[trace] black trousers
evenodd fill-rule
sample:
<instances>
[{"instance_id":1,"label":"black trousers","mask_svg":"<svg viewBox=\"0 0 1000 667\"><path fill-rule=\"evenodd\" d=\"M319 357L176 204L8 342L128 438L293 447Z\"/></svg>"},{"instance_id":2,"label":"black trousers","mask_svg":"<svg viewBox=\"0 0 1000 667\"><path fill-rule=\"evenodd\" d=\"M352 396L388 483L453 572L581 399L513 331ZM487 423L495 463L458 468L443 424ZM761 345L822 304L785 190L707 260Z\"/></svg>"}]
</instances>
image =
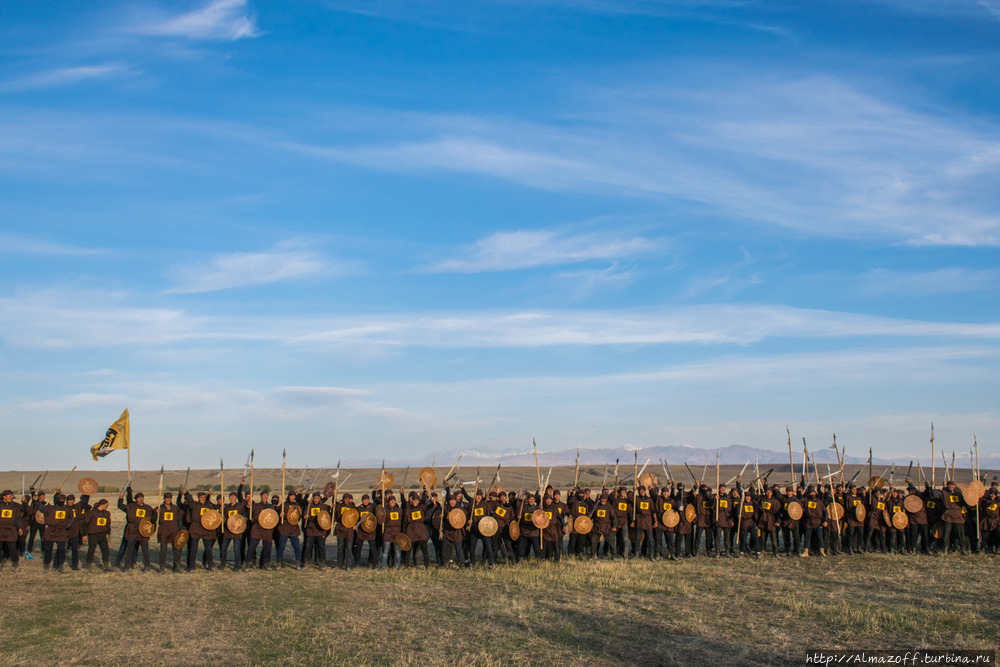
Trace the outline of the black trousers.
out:
<instances>
[{"instance_id":1,"label":"black trousers","mask_svg":"<svg viewBox=\"0 0 1000 667\"><path fill-rule=\"evenodd\" d=\"M716 553L720 555L732 553L731 531L732 531L731 527L727 527L717 526L715 531L716 537Z\"/></svg>"},{"instance_id":2,"label":"black trousers","mask_svg":"<svg viewBox=\"0 0 1000 667\"><path fill-rule=\"evenodd\" d=\"M653 556L665 555L663 556L671 557L676 555L676 533L672 530L668 530L661 528L654 528L654 543L657 549Z\"/></svg>"},{"instance_id":3,"label":"black trousers","mask_svg":"<svg viewBox=\"0 0 1000 667\"><path fill-rule=\"evenodd\" d=\"M919 540L921 553L925 554L929 554L929 529L927 524L919 524L912 522L907 526L908 540L908 548L911 553L916 552L918 539Z\"/></svg>"},{"instance_id":4,"label":"black trousers","mask_svg":"<svg viewBox=\"0 0 1000 667\"><path fill-rule=\"evenodd\" d=\"M261 551L259 564L259 568L263 569L270 563L271 559L272 541L259 538L250 538L247 547L249 561L244 561L249 567L253 567L256 563L256 550L259 543L261 546Z\"/></svg>"},{"instance_id":5,"label":"black trousers","mask_svg":"<svg viewBox=\"0 0 1000 667\"><path fill-rule=\"evenodd\" d=\"M477 543L481 542L483 545L483 555L491 567L494 563L494 556L492 538L483 536L473 531L471 545L469 553L469 558L470 564L475 564L476 560Z\"/></svg>"},{"instance_id":6,"label":"black trousers","mask_svg":"<svg viewBox=\"0 0 1000 667\"><path fill-rule=\"evenodd\" d=\"M362 540L355 538L353 548L354 562L359 566L366 564L370 567L377 567L380 560L380 554L377 550L374 538L370 540ZM367 559L364 558L363 548L366 543L368 547Z\"/></svg>"},{"instance_id":7,"label":"black trousers","mask_svg":"<svg viewBox=\"0 0 1000 667\"><path fill-rule=\"evenodd\" d=\"M445 560L446 562L451 560L453 556L461 567L466 567L463 540L455 541L445 540Z\"/></svg>"},{"instance_id":8,"label":"black trousers","mask_svg":"<svg viewBox=\"0 0 1000 667\"><path fill-rule=\"evenodd\" d=\"M128 540L126 549L129 555L127 563L126 569L131 569L135 564L137 560L137 554L135 548L137 545L142 551L143 564L144 570L149 569L150 565L149 548L148 540Z\"/></svg>"},{"instance_id":9,"label":"black trousers","mask_svg":"<svg viewBox=\"0 0 1000 667\"><path fill-rule=\"evenodd\" d=\"M18 563L19 557L18 553L17 540L9 541L0 542L0 564L7 558L11 561L14 568L18 568Z\"/></svg>"},{"instance_id":10,"label":"black trousers","mask_svg":"<svg viewBox=\"0 0 1000 667\"><path fill-rule=\"evenodd\" d=\"M27 544L27 552L30 553L33 549L34 541L36 534L38 535L40 540L41 540L44 533L45 524L38 524L33 521L30 526Z\"/></svg>"},{"instance_id":11,"label":"black trousers","mask_svg":"<svg viewBox=\"0 0 1000 667\"><path fill-rule=\"evenodd\" d=\"M306 536L305 541L305 547L303 551L303 563L313 561L321 568L326 567L326 550L325 537L321 536Z\"/></svg>"},{"instance_id":12,"label":"black trousers","mask_svg":"<svg viewBox=\"0 0 1000 667\"><path fill-rule=\"evenodd\" d=\"M800 537L799 526L797 525L792 528L781 528L784 551L787 554L798 554L800 550Z\"/></svg>"},{"instance_id":13,"label":"black trousers","mask_svg":"<svg viewBox=\"0 0 1000 667\"><path fill-rule=\"evenodd\" d=\"M411 541L410 558L410 563L413 567L417 565L417 553L419 549L422 556L422 562L425 568L429 567L429 557L427 540Z\"/></svg>"},{"instance_id":14,"label":"black trousers","mask_svg":"<svg viewBox=\"0 0 1000 667\"><path fill-rule=\"evenodd\" d=\"M958 546L961 551L969 551L969 542L965 530L964 524L952 523L944 522L944 534L940 551L945 554L950 550L952 536L956 537L958 542Z\"/></svg>"},{"instance_id":15,"label":"black trousers","mask_svg":"<svg viewBox=\"0 0 1000 667\"><path fill-rule=\"evenodd\" d=\"M67 546L70 553L70 563L73 570L79 569L79 560L81 539L79 535L67 539Z\"/></svg>"},{"instance_id":16,"label":"black trousers","mask_svg":"<svg viewBox=\"0 0 1000 667\"><path fill-rule=\"evenodd\" d=\"M779 550L778 541L777 530L762 531L761 547L761 551L766 551L768 540L770 540L773 553L777 555Z\"/></svg>"},{"instance_id":17,"label":"black trousers","mask_svg":"<svg viewBox=\"0 0 1000 667\"><path fill-rule=\"evenodd\" d=\"M42 548L44 556L43 561L44 565L53 565L58 568L65 563L66 549L66 541L60 541L56 542L42 540ZM55 545L55 554L53 563L53 545Z\"/></svg>"},{"instance_id":18,"label":"black trousers","mask_svg":"<svg viewBox=\"0 0 1000 667\"><path fill-rule=\"evenodd\" d=\"M508 562L513 563L519 562L520 556L518 545L511 539L509 530L504 530L502 535L501 540Z\"/></svg>"},{"instance_id":19,"label":"black trousers","mask_svg":"<svg viewBox=\"0 0 1000 667\"><path fill-rule=\"evenodd\" d=\"M338 565L342 568L346 569L348 566L348 553L352 553L353 538L343 538L337 537L338 555Z\"/></svg>"},{"instance_id":20,"label":"black trousers","mask_svg":"<svg viewBox=\"0 0 1000 667\"><path fill-rule=\"evenodd\" d=\"M616 546L613 533L608 533L608 535L602 535L594 531L589 534L590 542L590 552L592 557L596 559L600 549L600 545L602 541L608 546L611 559L616 558Z\"/></svg>"},{"instance_id":21,"label":"black trousers","mask_svg":"<svg viewBox=\"0 0 1000 667\"><path fill-rule=\"evenodd\" d=\"M231 538L223 537L220 541L220 569L225 569L230 545L233 547L234 565L234 569L238 570L242 567L243 560L239 543L242 538ZM161 568L164 563L164 557L165 551L161 544ZM176 570L177 559L180 553L178 549L176 553L174 561Z\"/></svg>"},{"instance_id":22,"label":"black trousers","mask_svg":"<svg viewBox=\"0 0 1000 667\"><path fill-rule=\"evenodd\" d=\"M206 569L214 569L214 556L213 554L215 539L197 538L191 537L189 544L189 550L187 563L189 571L193 571L196 567L198 546L199 540L202 544L204 549L204 554L203 563Z\"/></svg>"},{"instance_id":23,"label":"black trousers","mask_svg":"<svg viewBox=\"0 0 1000 667\"><path fill-rule=\"evenodd\" d=\"M159 566L161 571L165 571L168 551L172 551L173 557L173 570L177 571L182 560L182 550L173 547L172 539L159 542ZM224 555L222 557L223 566L225 560ZM224 538L223 543L226 541Z\"/></svg>"},{"instance_id":24,"label":"black trousers","mask_svg":"<svg viewBox=\"0 0 1000 667\"><path fill-rule=\"evenodd\" d=\"M102 556L102 562L106 568L110 561L110 551L107 534L100 535L88 535L88 546L86 564L88 568L93 562L94 554L97 548L100 548Z\"/></svg>"}]
</instances>

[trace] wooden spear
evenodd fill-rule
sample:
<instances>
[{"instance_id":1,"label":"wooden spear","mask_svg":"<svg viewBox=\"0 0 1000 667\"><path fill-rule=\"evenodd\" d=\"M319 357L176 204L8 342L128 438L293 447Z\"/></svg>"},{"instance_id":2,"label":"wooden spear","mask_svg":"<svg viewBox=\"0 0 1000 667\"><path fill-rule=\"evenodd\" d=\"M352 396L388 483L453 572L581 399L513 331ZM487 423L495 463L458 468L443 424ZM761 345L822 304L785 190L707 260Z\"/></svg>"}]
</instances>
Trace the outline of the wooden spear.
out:
<instances>
[{"instance_id":1,"label":"wooden spear","mask_svg":"<svg viewBox=\"0 0 1000 667\"><path fill-rule=\"evenodd\" d=\"M789 452L790 468L790 484L794 485L794 465L793 461L792 448L790 436L790 431L787 425L786 426L787 440Z\"/></svg>"}]
</instances>

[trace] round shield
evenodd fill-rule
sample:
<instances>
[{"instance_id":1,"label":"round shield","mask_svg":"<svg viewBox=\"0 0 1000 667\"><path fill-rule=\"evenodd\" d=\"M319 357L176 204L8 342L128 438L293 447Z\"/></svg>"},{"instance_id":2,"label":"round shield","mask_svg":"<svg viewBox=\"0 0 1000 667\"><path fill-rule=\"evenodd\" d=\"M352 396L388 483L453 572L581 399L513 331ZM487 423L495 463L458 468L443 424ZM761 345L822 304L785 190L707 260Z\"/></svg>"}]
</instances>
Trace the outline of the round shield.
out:
<instances>
[{"instance_id":1,"label":"round shield","mask_svg":"<svg viewBox=\"0 0 1000 667\"><path fill-rule=\"evenodd\" d=\"M367 533L372 533L375 531L378 524L375 516L370 513L365 513L364 517L361 520L359 526L361 531Z\"/></svg>"},{"instance_id":2,"label":"round shield","mask_svg":"<svg viewBox=\"0 0 1000 667\"><path fill-rule=\"evenodd\" d=\"M229 532L233 534L242 534L246 528L246 519L241 514L237 513L229 516L226 522L226 527Z\"/></svg>"},{"instance_id":3,"label":"round shield","mask_svg":"<svg viewBox=\"0 0 1000 667\"><path fill-rule=\"evenodd\" d=\"M898 530L902 530L906 528L909 524L909 520L905 512L895 512L892 517L892 525Z\"/></svg>"},{"instance_id":4,"label":"round shield","mask_svg":"<svg viewBox=\"0 0 1000 667\"><path fill-rule=\"evenodd\" d=\"M511 540L516 542L520 536L520 527L518 521L512 521L509 525L508 530Z\"/></svg>"},{"instance_id":5,"label":"round shield","mask_svg":"<svg viewBox=\"0 0 1000 667\"><path fill-rule=\"evenodd\" d=\"M424 480L436 475L435 470L431 467L423 467L419 473L418 478L422 483Z\"/></svg>"},{"instance_id":6,"label":"round shield","mask_svg":"<svg viewBox=\"0 0 1000 667\"><path fill-rule=\"evenodd\" d=\"M584 535L590 533L594 527L591 518L585 515L577 516L574 522L574 531L578 534Z\"/></svg>"},{"instance_id":7,"label":"round shield","mask_svg":"<svg viewBox=\"0 0 1000 667\"><path fill-rule=\"evenodd\" d=\"M688 523L692 523L696 520L697 510L693 504L690 504L685 507L685 519Z\"/></svg>"},{"instance_id":8,"label":"round shield","mask_svg":"<svg viewBox=\"0 0 1000 667\"><path fill-rule=\"evenodd\" d=\"M985 487L981 481L975 480L970 482L963 491L963 497L967 505L972 506L977 505L979 501L985 493Z\"/></svg>"},{"instance_id":9,"label":"round shield","mask_svg":"<svg viewBox=\"0 0 1000 667\"><path fill-rule=\"evenodd\" d=\"M377 478L375 483L374 488L380 488L384 490L388 488L391 488L394 482L394 477L392 473L381 472Z\"/></svg>"},{"instance_id":10,"label":"round shield","mask_svg":"<svg viewBox=\"0 0 1000 667\"><path fill-rule=\"evenodd\" d=\"M337 485L335 481L331 481L326 483L324 487L323 492L324 497L329 498L334 498L337 492Z\"/></svg>"},{"instance_id":11,"label":"round shield","mask_svg":"<svg viewBox=\"0 0 1000 667\"><path fill-rule=\"evenodd\" d=\"M360 516L357 510L353 508L349 508L341 514L340 523L347 528L353 528L357 523L360 517Z\"/></svg>"},{"instance_id":12,"label":"round shield","mask_svg":"<svg viewBox=\"0 0 1000 667\"><path fill-rule=\"evenodd\" d=\"M540 529L544 529L550 524L550 519L544 510L540 509L536 509L532 514L532 522L535 527Z\"/></svg>"},{"instance_id":13,"label":"round shield","mask_svg":"<svg viewBox=\"0 0 1000 667\"><path fill-rule=\"evenodd\" d=\"M436 487L438 481L436 476L433 472L428 476L423 478L422 477L420 481L423 488L429 491L433 491Z\"/></svg>"},{"instance_id":14,"label":"round shield","mask_svg":"<svg viewBox=\"0 0 1000 667\"><path fill-rule=\"evenodd\" d=\"M410 540L408 536L404 533L397 533L394 539L395 543L400 549L400 550L405 552L410 550L412 545Z\"/></svg>"},{"instance_id":15,"label":"round shield","mask_svg":"<svg viewBox=\"0 0 1000 667\"><path fill-rule=\"evenodd\" d=\"M285 515L286 521L290 524L298 524L301 519L302 512L300 507L297 505L292 505L287 508Z\"/></svg>"},{"instance_id":16,"label":"round shield","mask_svg":"<svg viewBox=\"0 0 1000 667\"><path fill-rule=\"evenodd\" d=\"M190 538L190 533L186 530L181 530L174 536L173 543L173 547L178 550L186 546Z\"/></svg>"},{"instance_id":17,"label":"round shield","mask_svg":"<svg viewBox=\"0 0 1000 667\"><path fill-rule=\"evenodd\" d=\"M868 486L874 488L884 488L887 482L880 476L876 476L869 479Z\"/></svg>"},{"instance_id":18,"label":"round shield","mask_svg":"<svg viewBox=\"0 0 1000 667\"><path fill-rule=\"evenodd\" d=\"M95 479L86 477L79 480L77 487L80 492L85 495L92 495L98 491L98 485Z\"/></svg>"},{"instance_id":19,"label":"round shield","mask_svg":"<svg viewBox=\"0 0 1000 667\"><path fill-rule=\"evenodd\" d=\"M144 518L139 521L138 530L141 536L147 538L153 535L156 529L155 525L148 519Z\"/></svg>"},{"instance_id":20,"label":"round shield","mask_svg":"<svg viewBox=\"0 0 1000 667\"><path fill-rule=\"evenodd\" d=\"M803 515L803 510L801 505L797 502L793 501L787 505L787 512L789 517L793 520L800 520Z\"/></svg>"},{"instance_id":21,"label":"round shield","mask_svg":"<svg viewBox=\"0 0 1000 667\"><path fill-rule=\"evenodd\" d=\"M36 511L35 516L35 523L43 525L45 524L45 513L41 511Z\"/></svg>"},{"instance_id":22,"label":"round shield","mask_svg":"<svg viewBox=\"0 0 1000 667\"><path fill-rule=\"evenodd\" d=\"M443 512L435 512L431 517L431 523L434 529L440 531L441 528Z\"/></svg>"},{"instance_id":23,"label":"round shield","mask_svg":"<svg viewBox=\"0 0 1000 667\"><path fill-rule=\"evenodd\" d=\"M498 484L491 487L490 491L499 495L501 493L505 491L502 486Z\"/></svg>"},{"instance_id":24,"label":"round shield","mask_svg":"<svg viewBox=\"0 0 1000 667\"><path fill-rule=\"evenodd\" d=\"M461 509L455 508L448 512L448 521L452 528L456 529L460 529L465 526L467 519L465 512Z\"/></svg>"},{"instance_id":25,"label":"round shield","mask_svg":"<svg viewBox=\"0 0 1000 667\"><path fill-rule=\"evenodd\" d=\"M654 486L658 486L658 479L654 474L650 473L645 473L639 477L639 484L647 489L647 490Z\"/></svg>"},{"instance_id":26,"label":"round shield","mask_svg":"<svg viewBox=\"0 0 1000 667\"><path fill-rule=\"evenodd\" d=\"M828 506L827 505L826 511L828 518L837 521L841 520L844 516L845 512L844 507L838 503L835 502Z\"/></svg>"},{"instance_id":27,"label":"round shield","mask_svg":"<svg viewBox=\"0 0 1000 667\"><path fill-rule=\"evenodd\" d=\"M274 509L269 508L262 511L258 516L258 521L263 529L270 530L276 527L280 521L280 518L278 514Z\"/></svg>"},{"instance_id":28,"label":"round shield","mask_svg":"<svg viewBox=\"0 0 1000 667\"><path fill-rule=\"evenodd\" d=\"M497 522L493 517L487 516L480 520L478 527L480 534L486 537L491 537L497 533L499 527Z\"/></svg>"},{"instance_id":29,"label":"round shield","mask_svg":"<svg viewBox=\"0 0 1000 667\"><path fill-rule=\"evenodd\" d=\"M200 516L200 525L207 530L216 530L222 523L222 518L220 514L217 510L210 509Z\"/></svg>"},{"instance_id":30,"label":"round shield","mask_svg":"<svg viewBox=\"0 0 1000 667\"><path fill-rule=\"evenodd\" d=\"M317 516L317 523L321 529L325 531L330 530L332 523L330 514L326 510L321 510Z\"/></svg>"},{"instance_id":31,"label":"round shield","mask_svg":"<svg viewBox=\"0 0 1000 667\"><path fill-rule=\"evenodd\" d=\"M865 506L860 503L855 506L855 519L860 522L862 522L866 519L867 513Z\"/></svg>"},{"instance_id":32,"label":"round shield","mask_svg":"<svg viewBox=\"0 0 1000 667\"><path fill-rule=\"evenodd\" d=\"M374 517L378 524L383 525L386 519L387 513L384 506L378 504L374 511Z\"/></svg>"},{"instance_id":33,"label":"round shield","mask_svg":"<svg viewBox=\"0 0 1000 667\"><path fill-rule=\"evenodd\" d=\"M945 526L943 522L939 522L935 524L931 530L931 533L935 539L943 539L944 536Z\"/></svg>"},{"instance_id":34,"label":"round shield","mask_svg":"<svg viewBox=\"0 0 1000 667\"><path fill-rule=\"evenodd\" d=\"M916 513L924 508L923 500L917 494L911 494L906 496L903 502L904 509L909 512Z\"/></svg>"},{"instance_id":35,"label":"round shield","mask_svg":"<svg viewBox=\"0 0 1000 667\"><path fill-rule=\"evenodd\" d=\"M680 521L680 514L672 509L664 511L662 518L662 524L668 528L672 528L678 525Z\"/></svg>"},{"instance_id":36,"label":"round shield","mask_svg":"<svg viewBox=\"0 0 1000 667\"><path fill-rule=\"evenodd\" d=\"M887 526L893 526L893 518L887 509L882 511L882 516L883 520Z\"/></svg>"}]
</instances>

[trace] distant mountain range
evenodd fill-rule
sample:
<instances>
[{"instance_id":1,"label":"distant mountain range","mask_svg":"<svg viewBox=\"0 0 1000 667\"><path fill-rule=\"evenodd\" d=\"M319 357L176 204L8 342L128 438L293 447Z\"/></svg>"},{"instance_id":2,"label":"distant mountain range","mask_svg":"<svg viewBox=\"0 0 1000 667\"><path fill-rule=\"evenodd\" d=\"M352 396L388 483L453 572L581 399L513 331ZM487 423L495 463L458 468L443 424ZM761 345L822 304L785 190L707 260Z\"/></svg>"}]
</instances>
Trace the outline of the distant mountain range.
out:
<instances>
[{"instance_id":1,"label":"distant mountain range","mask_svg":"<svg viewBox=\"0 0 1000 667\"><path fill-rule=\"evenodd\" d=\"M580 448L580 464L593 465L614 464L617 458L622 465L632 462L637 451L640 465L648 459L655 465L663 458L669 465L681 465L685 463L703 466L707 460L714 465L718 452L720 464L739 465L756 460L761 464L780 464L788 462L788 452L761 449L733 444L725 447L713 449L696 448L686 445L637 448L626 445L620 448ZM472 450L452 450L430 454L420 459L386 461L392 465L426 465L433 459L438 466L449 466L462 454L461 465L488 464L510 466L535 466L533 450L522 451L510 450L490 453ZM578 449L567 449L548 452L538 451L539 464L545 466L562 466L575 464ZM828 447L810 451L810 459L823 464L837 464L837 455ZM344 467L378 467L382 459L357 458L343 461ZM848 456L845 463L854 464L867 463L867 457L861 458ZM792 460L801 466L803 455L801 449L792 453ZM876 457L872 464L888 466L893 461Z\"/></svg>"}]
</instances>

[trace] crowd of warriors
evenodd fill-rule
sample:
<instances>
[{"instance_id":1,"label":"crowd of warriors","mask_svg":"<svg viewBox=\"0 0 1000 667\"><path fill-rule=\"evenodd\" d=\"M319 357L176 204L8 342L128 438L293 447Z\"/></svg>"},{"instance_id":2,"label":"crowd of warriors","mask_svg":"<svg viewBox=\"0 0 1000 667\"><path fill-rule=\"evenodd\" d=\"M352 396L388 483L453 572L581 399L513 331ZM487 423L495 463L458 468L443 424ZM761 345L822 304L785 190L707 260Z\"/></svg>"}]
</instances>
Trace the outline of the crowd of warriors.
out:
<instances>
[{"instance_id":1,"label":"crowd of warriors","mask_svg":"<svg viewBox=\"0 0 1000 667\"><path fill-rule=\"evenodd\" d=\"M321 492L291 489L284 500L263 491L255 501L242 484L226 497L180 489L177 502L169 491L156 508L147 503L143 493L123 491L116 506L124 516L124 532L114 565L123 569L133 568L141 557L144 570L151 569L149 541L158 542L159 571L189 572L202 568L336 567L469 566L536 560L559 561L562 557L674 559L704 557L849 555L863 553L903 554L996 553L1000 550L1000 492L995 481L979 501L968 506L960 489L950 480L939 489L909 485L904 489L862 488L852 484L817 487L805 484L742 488L738 479L735 488L670 483L658 488L573 489L565 496L549 486L544 492L508 493L498 488L468 492L461 486L438 492L372 491L355 500L351 492L334 499ZM91 568L99 549L102 569L111 570L109 538L113 521L121 519L102 498L91 506L89 496L57 493L50 504L42 491L24 497L18 503L9 489L0 495L0 567L9 562L16 570L20 558L30 558L39 537L45 570L63 571L68 556L71 569ZM211 510L220 510L223 519L219 528L206 529L199 517ZM266 509L274 509L280 519L272 529L261 524ZM461 509L466 522L453 526L453 509ZM227 520L235 514L244 517L245 529L236 524ZM336 556L328 559L327 541L334 539ZM845 510L838 521L830 509L835 503ZM187 530L186 545L177 536Z\"/></svg>"}]
</instances>

